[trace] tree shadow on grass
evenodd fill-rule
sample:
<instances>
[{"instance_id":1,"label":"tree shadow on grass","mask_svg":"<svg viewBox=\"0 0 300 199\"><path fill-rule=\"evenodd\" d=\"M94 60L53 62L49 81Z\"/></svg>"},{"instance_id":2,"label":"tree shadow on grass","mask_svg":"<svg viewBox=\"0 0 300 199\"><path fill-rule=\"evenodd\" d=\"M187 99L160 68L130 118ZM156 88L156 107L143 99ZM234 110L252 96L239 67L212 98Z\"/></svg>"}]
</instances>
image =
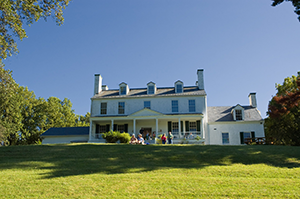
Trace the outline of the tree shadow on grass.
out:
<instances>
[{"instance_id":1,"label":"tree shadow on grass","mask_svg":"<svg viewBox=\"0 0 300 199\"><path fill-rule=\"evenodd\" d=\"M294 168L300 167L300 147L276 146L210 146L188 145L181 146L175 145L152 145L148 146L118 145L81 144L79 145L54 145L32 146L0 147L0 170L13 168L46 170L43 174L42 178L49 178L89 174L93 173L116 174L132 172L140 172L151 171L164 168L191 168L200 169L209 166L226 166L234 164L242 164L246 165L257 164L264 164L275 167Z\"/></svg>"}]
</instances>

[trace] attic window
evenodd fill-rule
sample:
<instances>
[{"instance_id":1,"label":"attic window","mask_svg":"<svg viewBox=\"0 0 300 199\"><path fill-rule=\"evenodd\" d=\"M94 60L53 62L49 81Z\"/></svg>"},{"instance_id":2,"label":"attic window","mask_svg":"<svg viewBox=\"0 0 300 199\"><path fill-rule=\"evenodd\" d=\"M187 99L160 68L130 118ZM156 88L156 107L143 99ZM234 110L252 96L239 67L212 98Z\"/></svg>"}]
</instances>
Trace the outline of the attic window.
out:
<instances>
[{"instance_id":1,"label":"attic window","mask_svg":"<svg viewBox=\"0 0 300 199\"><path fill-rule=\"evenodd\" d=\"M177 90L177 93L182 93L182 85L181 84L177 84L176 86Z\"/></svg>"},{"instance_id":2,"label":"attic window","mask_svg":"<svg viewBox=\"0 0 300 199\"><path fill-rule=\"evenodd\" d=\"M176 81L174 86L175 88L175 93L183 93L183 82L179 80L177 81Z\"/></svg>"},{"instance_id":3,"label":"attic window","mask_svg":"<svg viewBox=\"0 0 300 199\"><path fill-rule=\"evenodd\" d=\"M120 94L122 95L126 95L126 88L127 87L123 86L121 87L120 88Z\"/></svg>"},{"instance_id":4,"label":"attic window","mask_svg":"<svg viewBox=\"0 0 300 199\"><path fill-rule=\"evenodd\" d=\"M237 120L242 120L242 110L235 110L236 121Z\"/></svg>"},{"instance_id":5,"label":"attic window","mask_svg":"<svg viewBox=\"0 0 300 199\"><path fill-rule=\"evenodd\" d=\"M148 88L148 94L154 94L154 85L149 85Z\"/></svg>"}]
</instances>

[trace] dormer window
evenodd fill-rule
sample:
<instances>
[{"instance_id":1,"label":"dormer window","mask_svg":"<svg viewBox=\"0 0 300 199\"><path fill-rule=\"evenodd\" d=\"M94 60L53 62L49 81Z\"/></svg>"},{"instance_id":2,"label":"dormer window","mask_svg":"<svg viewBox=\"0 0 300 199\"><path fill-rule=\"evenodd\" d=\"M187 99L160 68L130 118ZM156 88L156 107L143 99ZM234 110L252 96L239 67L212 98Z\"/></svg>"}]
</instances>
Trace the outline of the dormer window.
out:
<instances>
[{"instance_id":1,"label":"dormer window","mask_svg":"<svg viewBox=\"0 0 300 199\"><path fill-rule=\"evenodd\" d=\"M233 116L233 120L238 121L244 120L244 108L238 104L238 105L233 108L231 112Z\"/></svg>"},{"instance_id":2,"label":"dormer window","mask_svg":"<svg viewBox=\"0 0 300 199\"><path fill-rule=\"evenodd\" d=\"M129 88L127 84L123 82L120 84L119 85L119 95L127 95L129 91Z\"/></svg>"},{"instance_id":3,"label":"dormer window","mask_svg":"<svg viewBox=\"0 0 300 199\"><path fill-rule=\"evenodd\" d=\"M120 94L122 95L126 95L126 87L120 87Z\"/></svg>"},{"instance_id":4,"label":"dormer window","mask_svg":"<svg viewBox=\"0 0 300 199\"><path fill-rule=\"evenodd\" d=\"M235 110L236 121L237 120L243 120L242 114L242 110Z\"/></svg>"},{"instance_id":5,"label":"dormer window","mask_svg":"<svg viewBox=\"0 0 300 199\"><path fill-rule=\"evenodd\" d=\"M177 84L176 86L177 90L177 93L182 93L182 85L181 84Z\"/></svg>"},{"instance_id":6,"label":"dormer window","mask_svg":"<svg viewBox=\"0 0 300 199\"><path fill-rule=\"evenodd\" d=\"M155 94L156 92L156 87L155 83L151 82L150 81L147 85L147 94L151 95L149 94Z\"/></svg>"},{"instance_id":7,"label":"dormer window","mask_svg":"<svg viewBox=\"0 0 300 199\"><path fill-rule=\"evenodd\" d=\"M154 86L152 85L151 84L148 88L148 94L154 94Z\"/></svg>"},{"instance_id":8,"label":"dormer window","mask_svg":"<svg viewBox=\"0 0 300 199\"><path fill-rule=\"evenodd\" d=\"M179 80L175 82L175 93L183 93L183 82Z\"/></svg>"}]
</instances>

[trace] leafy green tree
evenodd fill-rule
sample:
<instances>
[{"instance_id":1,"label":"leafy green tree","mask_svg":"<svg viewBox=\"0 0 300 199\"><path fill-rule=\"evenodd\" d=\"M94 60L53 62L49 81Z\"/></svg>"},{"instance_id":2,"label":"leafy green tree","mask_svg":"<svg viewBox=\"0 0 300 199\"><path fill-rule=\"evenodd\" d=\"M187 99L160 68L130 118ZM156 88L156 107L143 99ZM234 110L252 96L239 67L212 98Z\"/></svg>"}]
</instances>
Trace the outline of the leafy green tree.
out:
<instances>
[{"instance_id":1,"label":"leafy green tree","mask_svg":"<svg viewBox=\"0 0 300 199\"><path fill-rule=\"evenodd\" d=\"M298 15L298 19L300 22L300 0L273 0L272 6L276 6L284 2L285 1L290 1L293 5L295 7L295 11L294 12Z\"/></svg>"},{"instance_id":2,"label":"leafy green tree","mask_svg":"<svg viewBox=\"0 0 300 199\"><path fill-rule=\"evenodd\" d=\"M27 87L19 87L20 91L19 93L23 98L23 102L21 108L22 120L22 124L23 124L20 130L20 144L34 144L38 143L42 141L40 137L40 135L44 132L44 128L46 123L46 116L44 113L44 107L46 106L46 102L43 98L39 98L37 99L33 91L29 91Z\"/></svg>"},{"instance_id":3,"label":"leafy green tree","mask_svg":"<svg viewBox=\"0 0 300 199\"><path fill-rule=\"evenodd\" d=\"M0 0L0 42L1 48L0 55L0 59L5 59L6 57L18 52L17 46L15 41L13 37L15 36L21 40L27 37L26 33L23 27L24 23L28 25L32 24L42 18L46 20L50 15L55 19L57 24L60 25L64 22L63 13L63 9L68 5L70 0Z\"/></svg>"},{"instance_id":4,"label":"leafy green tree","mask_svg":"<svg viewBox=\"0 0 300 199\"><path fill-rule=\"evenodd\" d=\"M22 101L22 97L19 93L19 86L14 80L11 75L11 71L7 70L5 70L3 66L4 65L0 66L0 125L6 129L3 133L3 134L6 138L5 142L6 141L8 141L10 145L11 144L17 144L18 140L19 140L19 136L18 132L22 126L21 105Z\"/></svg>"},{"instance_id":5,"label":"leafy green tree","mask_svg":"<svg viewBox=\"0 0 300 199\"><path fill-rule=\"evenodd\" d=\"M276 83L277 94L273 97L269 103L267 115L270 116L265 120L266 134L267 137L272 137L276 144L280 144L300 146L300 77L298 72L298 77L294 76L286 78L285 79L282 85Z\"/></svg>"}]
</instances>

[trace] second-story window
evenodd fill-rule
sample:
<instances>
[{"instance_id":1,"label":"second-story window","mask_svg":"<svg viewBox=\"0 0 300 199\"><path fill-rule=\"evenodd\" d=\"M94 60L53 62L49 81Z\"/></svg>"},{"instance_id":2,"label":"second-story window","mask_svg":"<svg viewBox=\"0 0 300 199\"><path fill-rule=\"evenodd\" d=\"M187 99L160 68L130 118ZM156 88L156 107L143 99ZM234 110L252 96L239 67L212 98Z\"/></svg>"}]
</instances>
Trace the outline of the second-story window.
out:
<instances>
[{"instance_id":1,"label":"second-story window","mask_svg":"<svg viewBox=\"0 0 300 199\"><path fill-rule=\"evenodd\" d=\"M196 111L195 104L195 100L189 100L189 112L195 112Z\"/></svg>"},{"instance_id":2,"label":"second-story window","mask_svg":"<svg viewBox=\"0 0 300 199\"><path fill-rule=\"evenodd\" d=\"M152 109L151 108L151 102L149 101L144 101L144 108Z\"/></svg>"},{"instance_id":3,"label":"second-story window","mask_svg":"<svg viewBox=\"0 0 300 199\"><path fill-rule=\"evenodd\" d=\"M100 111L101 115L103 114L107 114L107 103L105 102L106 103L101 103L101 113Z\"/></svg>"},{"instance_id":4,"label":"second-story window","mask_svg":"<svg viewBox=\"0 0 300 199\"><path fill-rule=\"evenodd\" d=\"M154 94L154 85L149 85L148 88L148 94Z\"/></svg>"},{"instance_id":5,"label":"second-story window","mask_svg":"<svg viewBox=\"0 0 300 199\"><path fill-rule=\"evenodd\" d=\"M178 100L172 100L172 112L178 112Z\"/></svg>"},{"instance_id":6,"label":"second-story window","mask_svg":"<svg viewBox=\"0 0 300 199\"><path fill-rule=\"evenodd\" d=\"M119 102L118 105L118 114L124 114L125 112L125 102Z\"/></svg>"}]
</instances>

